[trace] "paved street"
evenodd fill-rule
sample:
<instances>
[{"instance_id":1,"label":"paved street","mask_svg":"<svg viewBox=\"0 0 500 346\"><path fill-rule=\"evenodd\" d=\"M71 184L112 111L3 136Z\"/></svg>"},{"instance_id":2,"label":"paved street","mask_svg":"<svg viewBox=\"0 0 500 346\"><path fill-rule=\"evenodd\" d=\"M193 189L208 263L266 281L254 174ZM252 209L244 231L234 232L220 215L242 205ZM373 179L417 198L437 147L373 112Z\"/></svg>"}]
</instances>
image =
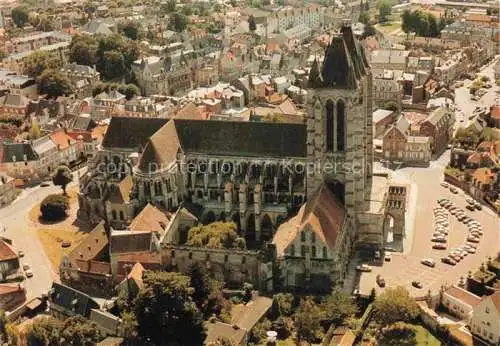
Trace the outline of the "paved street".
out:
<instances>
[{"instance_id":1,"label":"paved street","mask_svg":"<svg viewBox=\"0 0 500 346\"><path fill-rule=\"evenodd\" d=\"M61 192L61 187L56 187L51 184L49 187L42 187L38 186L24 190L17 200L12 204L0 210L0 221L5 227L7 231L1 235L12 240L14 249L23 251L25 255L20 261L21 265L28 264L31 266L34 276L31 278L27 278L24 282L27 292L27 298L37 297L48 291L54 279L58 279L57 274L53 269L40 242L35 230L30 229L28 217L29 212L36 204L41 202L47 195ZM69 187L76 185L77 175L78 174L74 173L74 182Z\"/></svg>"},{"instance_id":2,"label":"paved street","mask_svg":"<svg viewBox=\"0 0 500 346\"><path fill-rule=\"evenodd\" d=\"M400 285L405 286L415 296L426 295L429 289L435 293L444 284L452 284L457 282L461 276L466 276L468 271L478 269L481 263L489 256L495 256L500 249L499 217L486 207L481 211L471 212L465 209L465 195L462 191L457 195L452 194L449 190L439 186L443 178L443 169L449 159L449 150L437 161L433 162L429 168L406 168L393 172L393 182L412 183L412 193L416 193L416 201L410 198L409 208L414 208L415 217L413 224L406 225L408 233L404 241L405 252L393 254L392 262L386 262L381 266L373 266L373 272L361 274L359 286L361 293L368 294L374 286L378 292L380 289L376 283L376 275L380 274L386 281L386 285L392 287ZM432 250L432 244L430 240L434 231L433 207L437 206L436 200L442 198L448 198L457 206L465 210L467 215L481 222L484 232L476 254L471 254L454 267L440 262L440 258L450 251ZM466 226L451 215L448 239L448 249L463 245L466 237ZM434 269L420 264L421 258L433 258L437 264ZM424 286L423 290L411 287L412 280L419 280Z\"/></svg>"},{"instance_id":3,"label":"paved street","mask_svg":"<svg viewBox=\"0 0 500 346\"><path fill-rule=\"evenodd\" d=\"M484 75L488 76L493 87L487 90L487 93L477 101L471 100L471 96L468 88L467 87L473 82L469 80L465 80L463 86L455 89L455 104L457 109L456 116L456 128L461 127L467 127L471 120L467 118L472 115L474 110L478 106L484 107L492 105L496 103L495 100L500 96L496 92L500 87L495 85L494 74L494 69L495 61L500 58L498 55L492 62L481 69L478 75Z\"/></svg>"}]
</instances>

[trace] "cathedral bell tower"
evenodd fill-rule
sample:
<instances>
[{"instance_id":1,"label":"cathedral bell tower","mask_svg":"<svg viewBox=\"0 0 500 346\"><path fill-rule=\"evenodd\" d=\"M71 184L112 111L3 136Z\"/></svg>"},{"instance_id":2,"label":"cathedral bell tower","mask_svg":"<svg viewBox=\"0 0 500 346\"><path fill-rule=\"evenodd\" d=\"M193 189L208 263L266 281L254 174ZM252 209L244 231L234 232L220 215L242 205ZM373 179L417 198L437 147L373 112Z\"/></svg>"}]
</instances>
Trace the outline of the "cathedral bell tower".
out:
<instances>
[{"instance_id":1,"label":"cathedral bell tower","mask_svg":"<svg viewBox=\"0 0 500 346\"><path fill-rule=\"evenodd\" d=\"M354 37L350 23L345 22L339 33L335 34L326 50L323 62L315 60L310 71L308 83L310 98L307 123L307 156L308 166L307 191L308 199L324 183L344 205L350 215L366 209L371 187L373 153L372 134L372 76L362 46Z\"/></svg>"}]
</instances>

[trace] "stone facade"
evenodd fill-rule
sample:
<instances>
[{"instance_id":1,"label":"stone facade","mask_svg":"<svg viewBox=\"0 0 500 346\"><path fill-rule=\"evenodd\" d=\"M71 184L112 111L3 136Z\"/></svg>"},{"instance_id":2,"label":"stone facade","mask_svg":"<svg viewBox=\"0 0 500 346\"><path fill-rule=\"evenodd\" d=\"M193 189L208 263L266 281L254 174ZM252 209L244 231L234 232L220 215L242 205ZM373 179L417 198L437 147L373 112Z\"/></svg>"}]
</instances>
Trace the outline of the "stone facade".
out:
<instances>
[{"instance_id":1,"label":"stone facade","mask_svg":"<svg viewBox=\"0 0 500 346\"><path fill-rule=\"evenodd\" d=\"M158 241L162 266L185 272L191 263L199 263L221 279L241 283L244 279L256 283L261 288L270 290L274 288L324 290L332 284L342 284L352 249L361 235L359 230L370 229L377 239L382 238L384 213L383 206L374 211L370 206L373 161L372 76L361 46L354 38L351 28L347 24L330 44L318 80L310 80L308 94L313 96L308 106L307 124L281 124L250 122L234 122L173 119L167 122L161 119L113 118L103 143L104 150L94 162L88 177L83 182L80 197L81 215L91 219L114 220L113 212L109 213L109 206L117 207L121 204L109 203L110 186L119 184L129 174L133 181L129 196L128 209L123 211L124 217L133 218L136 211L149 204L174 212L183 203L197 206L200 211L200 221L205 224L218 220L234 221L245 238L248 250L218 250L188 247L178 240ZM303 226L293 239L283 242L278 239L284 234L278 227L292 215L297 223L302 216L308 220L321 219L321 227ZM256 80L250 75L240 81L247 82L248 100L256 99ZM94 168L111 163L123 168L112 174L100 172ZM284 278L277 275L277 267L285 271ZM292 255L291 244L297 251ZM335 213L335 219L327 219Z\"/></svg>"}]
</instances>

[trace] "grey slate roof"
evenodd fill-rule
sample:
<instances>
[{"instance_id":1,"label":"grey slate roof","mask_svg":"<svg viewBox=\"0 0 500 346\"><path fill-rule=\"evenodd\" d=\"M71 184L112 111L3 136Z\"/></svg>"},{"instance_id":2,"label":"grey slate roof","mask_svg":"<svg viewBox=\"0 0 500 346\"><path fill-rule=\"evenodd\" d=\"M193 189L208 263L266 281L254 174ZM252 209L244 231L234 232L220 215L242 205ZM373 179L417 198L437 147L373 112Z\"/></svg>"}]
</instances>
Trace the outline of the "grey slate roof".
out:
<instances>
[{"instance_id":1,"label":"grey slate roof","mask_svg":"<svg viewBox=\"0 0 500 346\"><path fill-rule=\"evenodd\" d=\"M202 153L216 155L231 155L237 153L241 156L260 157L306 157L306 126L302 124L281 124L253 122L213 121L173 119L183 152Z\"/></svg>"},{"instance_id":2,"label":"grey slate roof","mask_svg":"<svg viewBox=\"0 0 500 346\"><path fill-rule=\"evenodd\" d=\"M80 315L84 317L88 318L92 309L98 309L99 307L98 303L85 293L76 290L70 287L54 282L50 291L50 296L51 304L62 307L62 308L73 311L73 313Z\"/></svg>"},{"instance_id":3,"label":"grey slate roof","mask_svg":"<svg viewBox=\"0 0 500 346\"><path fill-rule=\"evenodd\" d=\"M151 118L121 117L113 117L103 140L103 147L109 148L138 149L147 143L149 137L150 137L164 125L167 123L167 119Z\"/></svg>"},{"instance_id":4,"label":"grey slate roof","mask_svg":"<svg viewBox=\"0 0 500 346\"><path fill-rule=\"evenodd\" d=\"M31 144L27 143L3 143L3 163L19 162L23 162L26 158L26 161L35 161L39 159L38 154L34 150Z\"/></svg>"}]
</instances>

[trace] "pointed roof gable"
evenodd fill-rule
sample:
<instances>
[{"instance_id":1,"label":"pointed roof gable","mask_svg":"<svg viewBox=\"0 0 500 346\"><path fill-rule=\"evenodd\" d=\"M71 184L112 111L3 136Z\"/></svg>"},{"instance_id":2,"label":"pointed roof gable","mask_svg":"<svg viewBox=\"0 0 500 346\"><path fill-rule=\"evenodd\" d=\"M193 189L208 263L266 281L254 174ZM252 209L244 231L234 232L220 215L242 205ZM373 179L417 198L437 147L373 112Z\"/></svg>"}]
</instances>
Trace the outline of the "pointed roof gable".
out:
<instances>
[{"instance_id":1,"label":"pointed roof gable","mask_svg":"<svg viewBox=\"0 0 500 346\"><path fill-rule=\"evenodd\" d=\"M329 87L353 89L357 87L357 80L366 74L368 63L362 47L355 39L350 25L344 25L341 30L341 34L334 37L331 42L326 51L321 73L323 82L321 87Z\"/></svg>"},{"instance_id":2,"label":"pointed roof gable","mask_svg":"<svg viewBox=\"0 0 500 346\"><path fill-rule=\"evenodd\" d=\"M285 250L296 238L300 233L307 229L311 229L321 241L331 249L335 248L336 242L338 237L341 233L347 214L345 209L326 185L322 185L310 199L302 206L297 215L279 227L272 241L276 245L278 256L283 255Z\"/></svg>"},{"instance_id":3,"label":"pointed roof gable","mask_svg":"<svg viewBox=\"0 0 500 346\"><path fill-rule=\"evenodd\" d=\"M148 203L144 208L134 219L130 225L128 230L135 232L153 232L157 234L163 234L166 226L168 225L169 220L169 216L164 212Z\"/></svg>"}]
</instances>

